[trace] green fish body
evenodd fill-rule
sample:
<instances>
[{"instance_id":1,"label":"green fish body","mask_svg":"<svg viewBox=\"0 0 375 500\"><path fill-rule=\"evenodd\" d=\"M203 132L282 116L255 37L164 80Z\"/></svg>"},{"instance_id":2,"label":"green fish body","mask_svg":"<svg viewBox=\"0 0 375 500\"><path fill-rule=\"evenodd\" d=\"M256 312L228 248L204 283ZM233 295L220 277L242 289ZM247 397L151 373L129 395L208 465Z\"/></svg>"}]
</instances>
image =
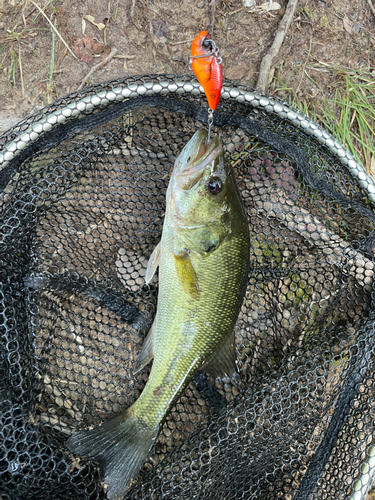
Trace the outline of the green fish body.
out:
<instances>
[{"instance_id":1,"label":"green fish body","mask_svg":"<svg viewBox=\"0 0 375 500\"><path fill-rule=\"evenodd\" d=\"M215 376L233 375L235 368L234 328L245 292L249 267L249 238L247 217L230 164L217 137L207 146L207 131L201 128L187 144L176 161L167 192L166 212L161 240L150 258L145 280L149 282L159 266L159 286L157 310L153 325L137 358L136 372L154 358L148 382L138 400L121 414L94 429L79 431L68 440L68 446L74 453L96 457L101 467L108 487L107 494L108 499L122 498L145 460L169 411L198 369L203 369Z\"/></svg>"}]
</instances>

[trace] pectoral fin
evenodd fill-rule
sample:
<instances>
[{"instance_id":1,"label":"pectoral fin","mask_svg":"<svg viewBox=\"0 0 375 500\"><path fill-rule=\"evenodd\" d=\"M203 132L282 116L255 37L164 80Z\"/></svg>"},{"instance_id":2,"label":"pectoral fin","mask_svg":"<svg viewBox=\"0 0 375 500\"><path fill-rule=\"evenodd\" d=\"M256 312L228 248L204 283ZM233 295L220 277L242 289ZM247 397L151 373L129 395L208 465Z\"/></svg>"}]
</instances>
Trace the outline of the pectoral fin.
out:
<instances>
[{"instance_id":1,"label":"pectoral fin","mask_svg":"<svg viewBox=\"0 0 375 500\"><path fill-rule=\"evenodd\" d=\"M182 251L178 253L179 254L174 253L174 257L177 274L179 281L185 292L191 296L196 299L199 298L199 293L198 280L192 263L189 255L187 251Z\"/></svg>"},{"instance_id":2,"label":"pectoral fin","mask_svg":"<svg viewBox=\"0 0 375 500\"><path fill-rule=\"evenodd\" d=\"M217 377L222 378L226 376L232 376L236 371L236 361L235 338L234 330L233 332L228 338L218 353L215 354L201 369L208 372L215 378Z\"/></svg>"},{"instance_id":3,"label":"pectoral fin","mask_svg":"<svg viewBox=\"0 0 375 500\"><path fill-rule=\"evenodd\" d=\"M153 333L156 317L145 339L141 349L137 357L134 369L134 374L138 373L145 366L154 358L154 348Z\"/></svg>"},{"instance_id":4,"label":"pectoral fin","mask_svg":"<svg viewBox=\"0 0 375 500\"><path fill-rule=\"evenodd\" d=\"M160 262L161 246L160 241L159 243L155 248L152 253L148 262L148 266L146 271L145 280L146 284L148 284L152 279Z\"/></svg>"}]
</instances>

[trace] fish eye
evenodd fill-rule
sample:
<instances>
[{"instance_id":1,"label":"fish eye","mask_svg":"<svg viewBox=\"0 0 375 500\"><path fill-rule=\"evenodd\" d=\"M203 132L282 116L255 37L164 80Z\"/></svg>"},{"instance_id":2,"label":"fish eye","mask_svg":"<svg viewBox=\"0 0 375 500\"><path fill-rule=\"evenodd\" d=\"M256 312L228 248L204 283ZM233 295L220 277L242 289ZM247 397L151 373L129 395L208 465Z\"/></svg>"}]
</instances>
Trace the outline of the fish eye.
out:
<instances>
[{"instance_id":1,"label":"fish eye","mask_svg":"<svg viewBox=\"0 0 375 500\"><path fill-rule=\"evenodd\" d=\"M221 179L217 177L212 177L207 183L207 189L211 194L215 195L219 193L222 189L223 185Z\"/></svg>"}]
</instances>

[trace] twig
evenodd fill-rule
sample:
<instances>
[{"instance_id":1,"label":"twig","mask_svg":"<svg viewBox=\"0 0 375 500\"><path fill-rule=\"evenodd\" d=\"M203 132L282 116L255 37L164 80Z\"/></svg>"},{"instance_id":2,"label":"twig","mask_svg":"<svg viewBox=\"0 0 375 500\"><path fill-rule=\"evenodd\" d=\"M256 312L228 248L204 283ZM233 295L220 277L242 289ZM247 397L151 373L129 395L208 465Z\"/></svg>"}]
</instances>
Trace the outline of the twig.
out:
<instances>
[{"instance_id":1,"label":"twig","mask_svg":"<svg viewBox=\"0 0 375 500\"><path fill-rule=\"evenodd\" d=\"M110 53L105 59L95 66L91 68L89 72L83 79L77 90L81 90L84 86L86 82L92 75L94 73L109 62L115 55L117 53L117 49L113 48Z\"/></svg>"},{"instance_id":2,"label":"twig","mask_svg":"<svg viewBox=\"0 0 375 500\"><path fill-rule=\"evenodd\" d=\"M20 44L19 47L19 60L18 58L19 65L20 75L21 81L22 95L23 99L25 97L24 84L23 75L22 66L21 53L20 48Z\"/></svg>"},{"instance_id":3,"label":"twig","mask_svg":"<svg viewBox=\"0 0 375 500\"><path fill-rule=\"evenodd\" d=\"M139 56L136 55L114 55L113 58L118 59L134 59Z\"/></svg>"},{"instance_id":4,"label":"twig","mask_svg":"<svg viewBox=\"0 0 375 500\"><path fill-rule=\"evenodd\" d=\"M367 1L374 16L375 16L375 9L373 5L371 0L367 0Z\"/></svg>"},{"instance_id":5,"label":"twig","mask_svg":"<svg viewBox=\"0 0 375 500\"><path fill-rule=\"evenodd\" d=\"M79 60L78 58L73 52L62 37L56 28L45 13L43 11L33 0L29 0L39 11L45 18L49 23L60 39L75 59Z\"/></svg>"},{"instance_id":6,"label":"twig","mask_svg":"<svg viewBox=\"0 0 375 500\"><path fill-rule=\"evenodd\" d=\"M216 11L216 0L211 0L211 24L210 26L211 30L210 32L211 36L214 36L215 15Z\"/></svg>"},{"instance_id":7,"label":"twig","mask_svg":"<svg viewBox=\"0 0 375 500\"><path fill-rule=\"evenodd\" d=\"M268 83L269 74L272 63L275 57L278 53L283 42L285 34L288 29L294 14L298 0L289 0L285 13L281 21L277 31L275 37L274 41L269 51L263 58L260 66L260 70L258 80L256 86L257 90L264 92Z\"/></svg>"},{"instance_id":8,"label":"twig","mask_svg":"<svg viewBox=\"0 0 375 500\"><path fill-rule=\"evenodd\" d=\"M130 18L132 23L139 31L143 31L142 27L137 24L134 19L134 13L136 0L132 0L132 3L130 11Z\"/></svg>"},{"instance_id":9,"label":"twig","mask_svg":"<svg viewBox=\"0 0 375 500\"><path fill-rule=\"evenodd\" d=\"M229 11L229 15L233 15L243 10L243 7L240 8L234 11L230 12Z\"/></svg>"},{"instance_id":10,"label":"twig","mask_svg":"<svg viewBox=\"0 0 375 500\"><path fill-rule=\"evenodd\" d=\"M176 42L170 42L170 45L174 46L177 45L187 43L189 42L190 44L194 39L193 37L192 39L184 40Z\"/></svg>"},{"instance_id":11,"label":"twig","mask_svg":"<svg viewBox=\"0 0 375 500\"><path fill-rule=\"evenodd\" d=\"M26 18L25 19L25 14L24 10L25 12L26 3L25 3L22 8L22 16L25 28L27 27Z\"/></svg>"}]
</instances>

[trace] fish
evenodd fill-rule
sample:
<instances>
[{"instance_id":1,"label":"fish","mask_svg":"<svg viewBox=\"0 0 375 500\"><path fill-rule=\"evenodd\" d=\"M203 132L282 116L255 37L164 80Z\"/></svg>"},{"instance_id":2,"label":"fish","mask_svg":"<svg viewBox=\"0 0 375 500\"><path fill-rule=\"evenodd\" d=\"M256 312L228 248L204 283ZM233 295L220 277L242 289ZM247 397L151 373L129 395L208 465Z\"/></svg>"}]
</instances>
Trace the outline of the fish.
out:
<instances>
[{"instance_id":1,"label":"fish","mask_svg":"<svg viewBox=\"0 0 375 500\"><path fill-rule=\"evenodd\" d=\"M203 88L211 110L215 110L217 107L220 99L223 80L222 71L221 59L218 48L208 32L209 31L203 31L193 40L190 60L191 66L199 82Z\"/></svg>"},{"instance_id":2,"label":"fish","mask_svg":"<svg viewBox=\"0 0 375 500\"><path fill-rule=\"evenodd\" d=\"M215 377L233 376L236 372L236 358L234 328L245 293L249 273L250 243L247 215L232 169L218 136L207 145L208 130L202 128L195 133L176 159L166 195L166 209L160 241L151 254L145 276L146 282L150 282L157 270L159 282L156 316L137 357L134 372L138 372L154 359L148 381L138 399L120 414L91 429L83 429L72 435L67 442L69 449L77 455L94 457L99 464L103 475L108 499L122 498L138 474L171 408L192 379L198 369L203 370Z\"/></svg>"}]
</instances>

